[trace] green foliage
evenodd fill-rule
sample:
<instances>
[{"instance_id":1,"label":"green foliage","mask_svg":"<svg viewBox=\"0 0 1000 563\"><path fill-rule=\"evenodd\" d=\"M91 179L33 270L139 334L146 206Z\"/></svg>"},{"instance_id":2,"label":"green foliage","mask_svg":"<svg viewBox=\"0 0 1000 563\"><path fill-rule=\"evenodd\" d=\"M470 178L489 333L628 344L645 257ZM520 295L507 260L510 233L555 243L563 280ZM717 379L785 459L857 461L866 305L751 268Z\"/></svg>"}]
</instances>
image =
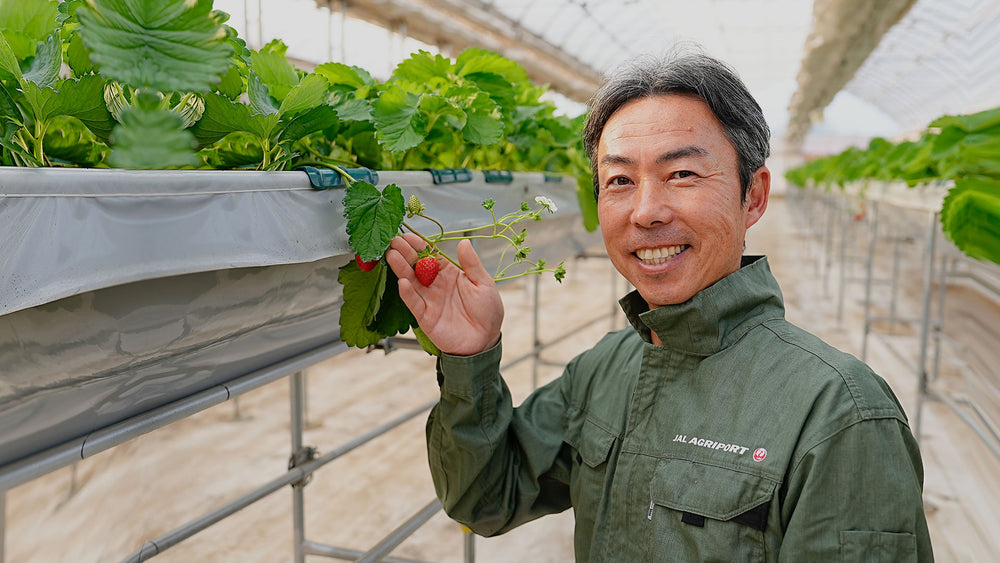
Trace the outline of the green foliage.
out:
<instances>
[{"instance_id":1,"label":"green foliage","mask_svg":"<svg viewBox=\"0 0 1000 563\"><path fill-rule=\"evenodd\" d=\"M380 309L383 293L385 292L388 267L383 264L379 264L369 272L362 272L356 262L351 261L340 268L338 275L338 281L343 287L344 302L340 310L340 338L350 346L363 347L376 344L383 336L368 327L374 320Z\"/></svg>"},{"instance_id":2,"label":"green foliage","mask_svg":"<svg viewBox=\"0 0 1000 563\"><path fill-rule=\"evenodd\" d=\"M826 187L871 179L906 182L909 186L946 180L955 182L942 205L941 218L944 233L969 256L1000 263L1000 144L1000 107L968 115L943 116L933 121L918 140L894 144L884 139L874 139L866 150L851 147L839 154L816 159L786 172L786 179L793 184L802 187L810 185Z\"/></svg>"},{"instance_id":3,"label":"green foliage","mask_svg":"<svg viewBox=\"0 0 1000 563\"><path fill-rule=\"evenodd\" d=\"M208 0L0 0L0 159L4 165L33 166L53 165L291 169L300 166L362 166L375 169L476 168L568 174L578 178L579 194L587 228L596 228L596 210L591 193L589 164L581 144L582 119L556 115L554 103L542 99L546 88L532 84L519 64L484 49L467 49L454 60L420 51L400 63L386 83L377 82L366 69L334 62L322 64L306 73L288 61L285 44L278 40L251 51ZM129 127L155 125L155 134L142 135ZM46 139L52 139L54 154L46 152ZM67 132L49 131L73 122ZM161 112L174 112L180 120Z\"/></svg>"},{"instance_id":4,"label":"green foliage","mask_svg":"<svg viewBox=\"0 0 1000 563\"><path fill-rule=\"evenodd\" d=\"M195 165L199 162L193 151L195 144L194 136L187 130L183 128L182 118L178 113L163 109L148 109L141 107L130 107L123 112L120 126L116 127L112 135L113 148L108 162L114 167L140 169L157 169L176 168ZM148 137L156 137L157 143L148 143Z\"/></svg>"},{"instance_id":5,"label":"green foliage","mask_svg":"<svg viewBox=\"0 0 1000 563\"><path fill-rule=\"evenodd\" d=\"M576 176L586 228L597 228L589 165L581 143L582 119L556 115L554 103L542 100L546 88L533 85L519 64L484 49L468 49L453 60L421 51L402 61L385 83L377 82L366 69L334 62L323 63L307 74L288 61L285 44L278 39L253 52L226 22L230 16L212 9L212 0L0 0L0 161L5 165L242 168L286 170L301 166L363 166L375 169L474 168L488 170L537 171Z\"/></svg>"},{"instance_id":6,"label":"green foliage","mask_svg":"<svg viewBox=\"0 0 1000 563\"><path fill-rule=\"evenodd\" d=\"M23 60L33 57L39 43L44 41L56 26L56 22L59 11L59 2L55 0L0 0L0 31L4 35L9 46L18 60Z\"/></svg>"},{"instance_id":7,"label":"green foliage","mask_svg":"<svg viewBox=\"0 0 1000 563\"><path fill-rule=\"evenodd\" d=\"M381 258L387 249L392 238L396 236L403 220L404 212L404 201L400 188L394 184L390 184L381 191L369 183L361 181L353 183L347 188L344 199L344 213L347 219L347 231L349 235L349 244L354 251L364 262Z\"/></svg>"},{"instance_id":8,"label":"green foliage","mask_svg":"<svg viewBox=\"0 0 1000 563\"><path fill-rule=\"evenodd\" d=\"M941 212L941 220L943 228L949 239L971 257L990 261L1000 264L1000 180L991 178L967 177L958 180L945 198Z\"/></svg>"},{"instance_id":9,"label":"green foliage","mask_svg":"<svg viewBox=\"0 0 1000 563\"><path fill-rule=\"evenodd\" d=\"M223 13L212 11L212 0L92 0L77 10L84 45L89 49L91 58L106 78L143 90L201 92L218 82L229 66L233 47L227 43L222 24L227 18Z\"/></svg>"},{"instance_id":10,"label":"green foliage","mask_svg":"<svg viewBox=\"0 0 1000 563\"><path fill-rule=\"evenodd\" d=\"M64 166L286 170L301 166L363 166L375 169L473 168L544 172L576 176L587 228L597 228L589 164L581 143L582 119L556 115L554 103L542 100L546 89L532 84L519 64L484 49L467 49L454 60L420 51L403 61L385 83L376 82L367 70L330 61L309 72L298 70L287 57L287 47L279 39L252 51L207 0L0 0L0 162L10 166ZM433 350L398 295L397 281L385 263L365 274L351 261L338 272L345 299L341 312L342 339L355 346L367 346L386 336L414 329L428 350ZM406 213L400 188L392 184L382 190L363 182L349 182L344 199L349 244L363 261L379 259L403 227ZM497 280L550 271L562 280L565 268L532 261L516 222L539 219L542 210L556 211L548 200L533 212L527 207L498 217L489 206L490 222L476 231L475 238L505 238L512 246L494 275ZM427 239L431 246L469 235L467 231L448 233L442 231Z\"/></svg>"}]
</instances>

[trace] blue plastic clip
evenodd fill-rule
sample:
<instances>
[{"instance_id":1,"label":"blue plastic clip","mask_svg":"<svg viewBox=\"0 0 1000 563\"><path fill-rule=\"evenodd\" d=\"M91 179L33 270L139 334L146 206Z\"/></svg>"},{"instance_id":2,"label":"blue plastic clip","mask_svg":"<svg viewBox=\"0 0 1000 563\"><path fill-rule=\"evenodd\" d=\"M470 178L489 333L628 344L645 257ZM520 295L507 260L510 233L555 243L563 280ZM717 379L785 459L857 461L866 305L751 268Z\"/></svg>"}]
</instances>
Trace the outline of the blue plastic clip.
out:
<instances>
[{"instance_id":1,"label":"blue plastic clip","mask_svg":"<svg viewBox=\"0 0 1000 563\"><path fill-rule=\"evenodd\" d=\"M439 169L430 168L426 169L431 173L434 184L443 184L465 182L472 182L472 175L469 169L465 168L447 168Z\"/></svg>"},{"instance_id":2,"label":"blue plastic clip","mask_svg":"<svg viewBox=\"0 0 1000 563\"><path fill-rule=\"evenodd\" d=\"M296 169L306 172L314 189L319 190L343 187L346 185L344 179L338 171L327 168L318 168L310 166L301 166ZM378 172L367 168L348 168L344 171L355 181L364 181L376 186L379 181Z\"/></svg>"},{"instance_id":3,"label":"blue plastic clip","mask_svg":"<svg viewBox=\"0 0 1000 563\"><path fill-rule=\"evenodd\" d=\"M513 175L511 171L503 170L484 170L485 182L490 183L511 183L513 180Z\"/></svg>"}]
</instances>

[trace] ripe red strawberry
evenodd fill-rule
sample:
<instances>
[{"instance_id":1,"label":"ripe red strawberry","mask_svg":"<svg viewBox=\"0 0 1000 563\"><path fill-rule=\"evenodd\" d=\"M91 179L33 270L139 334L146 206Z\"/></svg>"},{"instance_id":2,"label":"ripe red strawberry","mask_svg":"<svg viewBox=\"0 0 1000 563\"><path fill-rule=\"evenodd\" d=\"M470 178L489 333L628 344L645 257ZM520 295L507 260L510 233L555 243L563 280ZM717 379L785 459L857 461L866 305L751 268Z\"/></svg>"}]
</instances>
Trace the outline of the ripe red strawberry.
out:
<instances>
[{"instance_id":1,"label":"ripe red strawberry","mask_svg":"<svg viewBox=\"0 0 1000 563\"><path fill-rule=\"evenodd\" d=\"M438 275L440 264L438 260L430 255L421 259L415 264L414 268L417 279L423 286L430 286Z\"/></svg>"},{"instance_id":2,"label":"ripe red strawberry","mask_svg":"<svg viewBox=\"0 0 1000 563\"><path fill-rule=\"evenodd\" d=\"M368 272L372 270L379 261L378 259L370 261L363 261L360 256L356 254L355 259L358 265L362 272Z\"/></svg>"}]
</instances>

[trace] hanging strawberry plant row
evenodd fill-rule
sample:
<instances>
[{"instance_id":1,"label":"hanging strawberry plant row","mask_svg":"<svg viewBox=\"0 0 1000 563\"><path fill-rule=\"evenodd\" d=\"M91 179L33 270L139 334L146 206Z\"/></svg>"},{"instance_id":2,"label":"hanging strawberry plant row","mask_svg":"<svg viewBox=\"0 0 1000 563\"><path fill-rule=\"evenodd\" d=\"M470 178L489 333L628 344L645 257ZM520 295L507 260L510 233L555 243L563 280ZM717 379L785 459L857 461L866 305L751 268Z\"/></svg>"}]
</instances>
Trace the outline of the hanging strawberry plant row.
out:
<instances>
[{"instance_id":1,"label":"hanging strawberry plant row","mask_svg":"<svg viewBox=\"0 0 1000 563\"><path fill-rule=\"evenodd\" d=\"M363 167L392 170L459 167L561 173L577 177L583 214L589 230L597 226L588 163L580 141L581 117L557 116L554 104L541 98L546 89L532 84L519 64L483 49L469 49L453 60L421 51L401 62L386 82L378 82L364 69L330 61L306 73L295 68L286 56L286 47L279 39L252 51L227 23L229 15L213 9L211 0L25 0L0 4L0 159L4 165L112 167L157 169L180 168L290 170L302 165Z\"/></svg>"},{"instance_id":2,"label":"hanging strawberry plant row","mask_svg":"<svg viewBox=\"0 0 1000 563\"><path fill-rule=\"evenodd\" d=\"M940 214L943 232L960 249L971 257L1000 264L1000 107L968 115L943 116L933 121L917 140L894 143L882 138L873 139L866 150L853 147L838 154L815 159L785 173L788 180L798 186L813 185L827 187L837 185L843 188L846 183L871 180L904 182L910 186L945 181L954 182L942 204Z\"/></svg>"},{"instance_id":3,"label":"hanging strawberry plant row","mask_svg":"<svg viewBox=\"0 0 1000 563\"><path fill-rule=\"evenodd\" d=\"M5 166L107 167L141 169L289 170L304 166L385 170L467 168L549 172L574 176L584 223L591 230L597 225L589 167L580 139L581 119L556 115L554 104L542 99L545 89L531 83L521 66L493 52L470 48L453 60L421 50L400 63L388 80L379 83L363 68L328 61L307 72L296 69L286 56L286 46L278 39L254 51L226 23L229 15L213 9L211 0L27 0L0 4L0 158ZM381 190L345 175L347 230L358 259L342 268L340 280L345 289L340 334L350 345L365 346L414 326L412 317L395 294L396 280L380 261L393 235L415 231L402 216L432 216L418 201L405 207L400 189L393 184ZM515 229L517 222L540 219L543 210L556 211L550 202L541 201L512 210L494 210L492 201L484 202L483 226L469 230L423 234L434 260L449 258L440 246L462 236L498 239L510 244L509 262L497 266L496 279L549 271L561 279L565 270L530 259L524 231ZM431 261L424 261L422 278L431 284Z\"/></svg>"}]
</instances>

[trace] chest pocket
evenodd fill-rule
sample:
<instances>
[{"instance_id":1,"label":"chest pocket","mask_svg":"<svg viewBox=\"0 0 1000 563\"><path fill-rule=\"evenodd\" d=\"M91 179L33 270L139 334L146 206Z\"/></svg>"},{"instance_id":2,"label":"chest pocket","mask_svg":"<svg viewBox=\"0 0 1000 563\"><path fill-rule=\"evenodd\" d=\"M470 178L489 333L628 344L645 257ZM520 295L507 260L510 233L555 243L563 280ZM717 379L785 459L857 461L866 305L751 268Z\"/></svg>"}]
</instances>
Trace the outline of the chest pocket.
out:
<instances>
[{"instance_id":1,"label":"chest pocket","mask_svg":"<svg viewBox=\"0 0 1000 563\"><path fill-rule=\"evenodd\" d=\"M767 478L726 468L681 459L666 459L660 461L650 484L650 504L647 516L650 530L650 561L677 560L722 561L763 561L765 557L764 535L771 500L778 483Z\"/></svg>"},{"instance_id":2,"label":"chest pocket","mask_svg":"<svg viewBox=\"0 0 1000 563\"><path fill-rule=\"evenodd\" d=\"M617 436L585 417L581 417L575 420L567 434L567 442L573 449L573 468L570 486L571 498L577 514L578 524L581 518L594 518L604 494L608 470L609 456Z\"/></svg>"}]
</instances>

